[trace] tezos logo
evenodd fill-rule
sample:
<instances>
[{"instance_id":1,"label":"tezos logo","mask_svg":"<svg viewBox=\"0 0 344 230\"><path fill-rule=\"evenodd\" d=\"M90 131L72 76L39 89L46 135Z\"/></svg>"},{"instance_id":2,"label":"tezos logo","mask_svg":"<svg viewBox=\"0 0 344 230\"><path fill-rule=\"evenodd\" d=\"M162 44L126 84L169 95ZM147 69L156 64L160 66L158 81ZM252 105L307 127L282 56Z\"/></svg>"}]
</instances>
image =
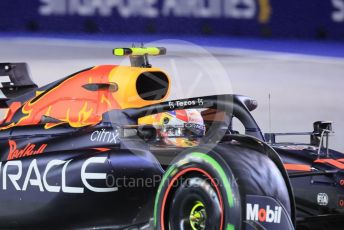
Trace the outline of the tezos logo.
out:
<instances>
[{"instance_id":1,"label":"tezos logo","mask_svg":"<svg viewBox=\"0 0 344 230\"><path fill-rule=\"evenodd\" d=\"M198 105L199 106L203 106L204 104L203 99L201 98L196 99L198 100L190 100L178 101L180 100L176 101L171 101L168 103L170 108L173 109L176 107L183 107L181 108L188 106L194 106Z\"/></svg>"},{"instance_id":2,"label":"tezos logo","mask_svg":"<svg viewBox=\"0 0 344 230\"><path fill-rule=\"evenodd\" d=\"M317 201L318 205L323 206L327 206L329 201L329 198L327 194L325 193L319 193L317 196Z\"/></svg>"},{"instance_id":3,"label":"tezos logo","mask_svg":"<svg viewBox=\"0 0 344 230\"><path fill-rule=\"evenodd\" d=\"M272 223L280 223L281 221L282 207L278 206L276 206L272 209L268 204L264 210L264 208L260 208L258 204L255 204L247 203L246 210L246 218L247 220L263 222Z\"/></svg>"}]
</instances>

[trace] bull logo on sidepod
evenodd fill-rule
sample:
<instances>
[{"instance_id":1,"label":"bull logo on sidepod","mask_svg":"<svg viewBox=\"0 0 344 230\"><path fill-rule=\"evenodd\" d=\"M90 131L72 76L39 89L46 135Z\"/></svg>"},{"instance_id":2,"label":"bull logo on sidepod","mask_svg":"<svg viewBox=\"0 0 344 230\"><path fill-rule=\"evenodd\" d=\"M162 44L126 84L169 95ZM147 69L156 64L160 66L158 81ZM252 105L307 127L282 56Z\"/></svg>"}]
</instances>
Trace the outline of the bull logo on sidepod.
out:
<instances>
[{"instance_id":1,"label":"bull logo on sidepod","mask_svg":"<svg viewBox=\"0 0 344 230\"><path fill-rule=\"evenodd\" d=\"M165 73L158 69L154 68L138 68L132 67L107 65L109 66L101 66L80 72L68 78L52 87L52 88L42 92L19 108L23 114L19 121L15 122L10 121L8 126L3 128L4 129L16 126L38 124L41 122L43 116L48 116L56 119L62 122L47 123L44 128L50 128L63 123L67 123L73 127L81 127L96 124L100 122L104 113L112 109L122 109L136 107L140 107L160 102L166 99L169 93L169 79ZM153 82L155 80L158 84L162 83L153 89L146 86ZM166 80L154 79L156 72L167 79ZM117 86L114 88L105 87L112 84ZM162 90L162 95L156 95L161 90ZM150 83L144 83L149 78ZM144 91L144 87L149 89ZM158 97L150 97L152 95Z\"/></svg>"}]
</instances>

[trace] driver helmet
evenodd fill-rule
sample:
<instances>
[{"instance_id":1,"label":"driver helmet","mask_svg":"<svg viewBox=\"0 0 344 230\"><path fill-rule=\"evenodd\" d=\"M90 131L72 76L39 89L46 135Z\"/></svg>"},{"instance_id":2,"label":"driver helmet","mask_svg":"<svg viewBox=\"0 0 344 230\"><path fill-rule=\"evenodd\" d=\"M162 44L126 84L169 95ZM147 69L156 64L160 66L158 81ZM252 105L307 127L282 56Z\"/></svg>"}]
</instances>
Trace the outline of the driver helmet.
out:
<instances>
[{"instance_id":1,"label":"driver helmet","mask_svg":"<svg viewBox=\"0 0 344 230\"><path fill-rule=\"evenodd\" d=\"M148 116L144 117L139 120L139 124L150 124L154 126L157 130L158 136L164 144L179 147L191 147L196 146L200 143L200 139L205 135L205 127L203 119L201 114L198 110L194 109L188 109L186 110L179 110L161 113Z\"/></svg>"}]
</instances>

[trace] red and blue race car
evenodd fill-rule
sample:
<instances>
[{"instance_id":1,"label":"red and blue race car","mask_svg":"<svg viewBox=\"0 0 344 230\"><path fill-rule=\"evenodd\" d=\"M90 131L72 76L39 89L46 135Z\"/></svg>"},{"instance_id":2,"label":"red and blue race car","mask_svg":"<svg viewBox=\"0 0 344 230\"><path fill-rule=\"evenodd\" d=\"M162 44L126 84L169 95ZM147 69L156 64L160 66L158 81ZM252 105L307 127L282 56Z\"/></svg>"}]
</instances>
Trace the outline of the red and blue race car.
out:
<instances>
[{"instance_id":1,"label":"red and blue race car","mask_svg":"<svg viewBox=\"0 0 344 230\"><path fill-rule=\"evenodd\" d=\"M6 229L10 228L105 229L179 229L202 230L216 229L223 230L246 229L286 230L299 229L342 229L344 209L344 154L329 149L328 141L332 128L330 122L315 122L313 131L308 133L269 133L264 136L250 112L257 107L257 102L247 97L238 95L216 95L168 100L172 81L167 73L149 64L147 56L166 54L166 48L151 47L147 48L122 48L113 50L115 55L131 57L131 66L104 65L89 68L42 87L32 82L25 63L0 63L1 94L0 106L8 111L0 126L0 227ZM281 135L300 135L310 135L310 144L278 143L275 138ZM244 133L238 132L232 122L235 117L244 127Z\"/></svg>"}]
</instances>

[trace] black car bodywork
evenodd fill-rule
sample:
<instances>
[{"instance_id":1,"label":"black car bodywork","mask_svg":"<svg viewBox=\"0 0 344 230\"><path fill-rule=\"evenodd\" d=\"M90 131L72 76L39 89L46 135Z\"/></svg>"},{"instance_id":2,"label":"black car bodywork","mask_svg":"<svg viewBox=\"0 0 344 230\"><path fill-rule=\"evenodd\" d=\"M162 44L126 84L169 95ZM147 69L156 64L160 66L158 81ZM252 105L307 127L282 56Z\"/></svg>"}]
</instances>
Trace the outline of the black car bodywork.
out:
<instances>
[{"instance_id":1,"label":"black car bodywork","mask_svg":"<svg viewBox=\"0 0 344 230\"><path fill-rule=\"evenodd\" d=\"M11 122L4 122L0 127L0 151L1 157L0 170L0 225L4 227L19 228L25 227L42 228L54 226L58 228L89 228L93 227L116 228L130 228L134 226L145 226L152 218L158 188L166 171L173 162L185 149L162 145L158 142L156 128L150 125L138 125L138 118L151 114L184 109L202 109L206 111L219 111L224 113L226 119L219 121L203 113L205 121L209 128L201 144L210 144L241 145L259 152L263 152L274 162L286 184L290 201L290 220L286 210L275 209L276 214L283 216L278 229L290 229L296 219L296 227L302 229L326 229L344 226L341 221L344 210L344 154L328 149L324 141L329 131L329 125L318 126L310 135L313 139L309 145L302 144L276 143L274 136L279 134L268 134L266 140L250 112L256 108L257 104L254 100L238 95L218 95L159 102L135 108L112 109L102 114L100 121L94 124L76 127L58 118L47 115L42 116L37 124L15 125L11 126ZM41 95L35 92L53 90L61 81L39 89L31 82L20 81L15 72L10 74L12 85L3 85L3 93L10 98L1 101L2 107L11 107L16 100L22 103L13 115L13 119L19 122L23 114L21 110L27 101L33 101ZM279 223L277 216L271 223L256 225L246 216L242 229L275 229L274 223ZM245 128L245 134L239 134L231 125L233 117L238 118ZM89 91L106 90L112 91L112 85L98 84L86 87ZM258 197L247 196L245 201L262 205L266 203ZM48 123L53 128L45 128Z\"/></svg>"}]
</instances>

